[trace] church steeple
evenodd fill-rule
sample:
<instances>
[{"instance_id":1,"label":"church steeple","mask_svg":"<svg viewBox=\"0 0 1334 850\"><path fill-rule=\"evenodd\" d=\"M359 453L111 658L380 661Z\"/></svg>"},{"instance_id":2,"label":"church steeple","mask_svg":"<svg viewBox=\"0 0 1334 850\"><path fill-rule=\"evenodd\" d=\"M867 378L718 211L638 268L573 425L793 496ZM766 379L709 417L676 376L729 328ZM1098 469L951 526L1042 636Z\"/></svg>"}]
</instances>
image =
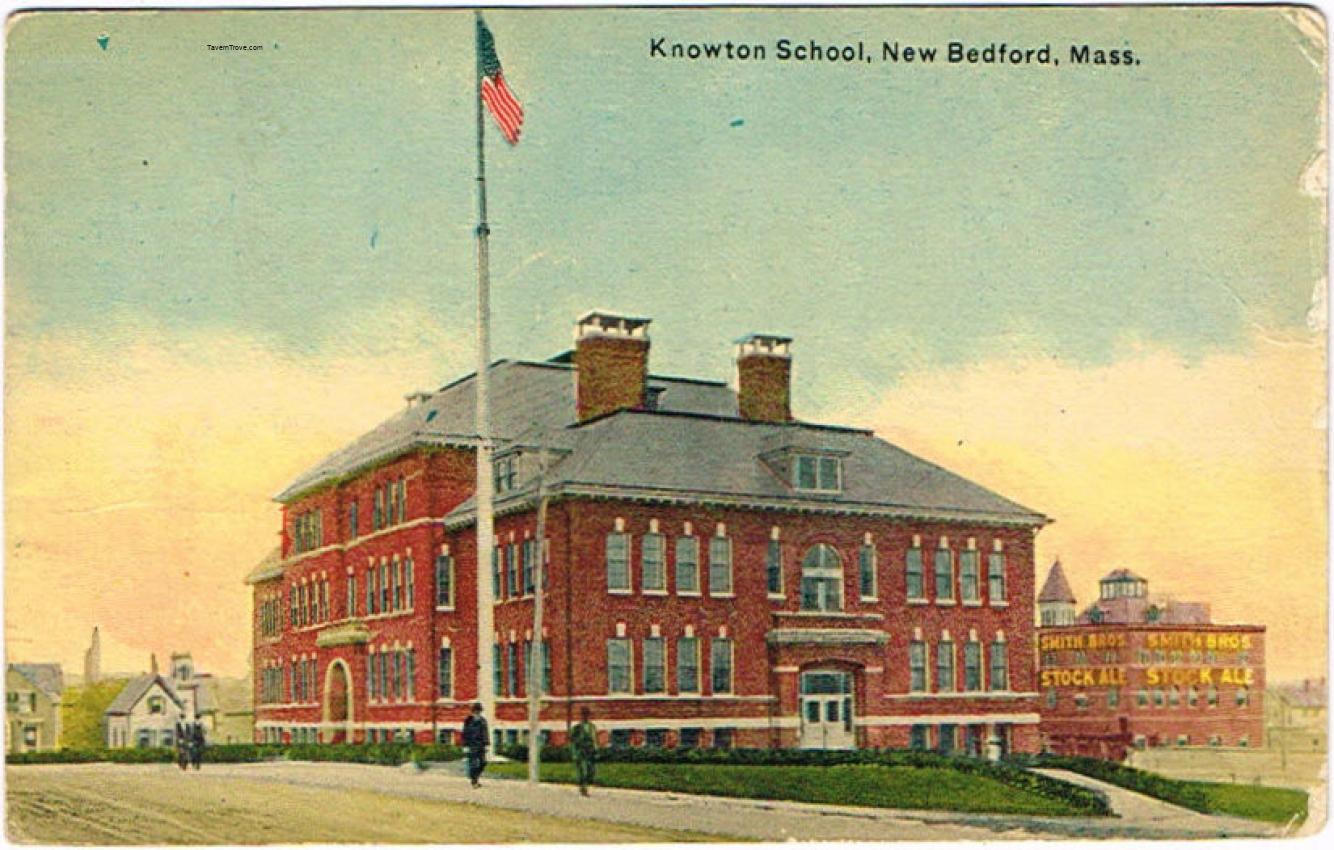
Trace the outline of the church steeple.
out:
<instances>
[{"instance_id":1,"label":"church steeple","mask_svg":"<svg viewBox=\"0 0 1334 850\"><path fill-rule=\"evenodd\" d=\"M99 629L96 625L93 629L89 648L85 651L84 664L84 682L86 686L100 681L101 675L100 638Z\"/></svg>"}]
</instances>

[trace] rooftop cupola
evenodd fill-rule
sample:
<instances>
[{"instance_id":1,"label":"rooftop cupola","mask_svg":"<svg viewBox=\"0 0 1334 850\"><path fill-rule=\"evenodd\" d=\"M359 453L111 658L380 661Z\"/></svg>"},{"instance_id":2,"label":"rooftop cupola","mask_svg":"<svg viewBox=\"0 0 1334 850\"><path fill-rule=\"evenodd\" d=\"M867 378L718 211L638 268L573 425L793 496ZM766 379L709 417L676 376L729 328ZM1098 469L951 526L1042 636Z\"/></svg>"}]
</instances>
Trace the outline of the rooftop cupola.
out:
<instances>
[{"instance_id":1,"label":"rooftop cupola","mask_svg":"<svg viewBox=\"0 0 1334 850\"><path fill-rule=\"evenodd\" d=\"M791 337L753 333L737 340L738 411L741 418L755 421L781 423L792 420L790 396L791 380Z\"/></svg>"},{"instance_id":2,"label":"rooftop cupola","mask_svg":"<svg viewBox=\"0 0 1334 850\"><path fill-rule=\"evenodd\" d=\"M622 409L644 409L646 402L649 344L648 327L651 319L631 317L595 309L585 314L576 321L574 361L575 368L577 421L581 422Z\"/></svg>"}]
</instances>

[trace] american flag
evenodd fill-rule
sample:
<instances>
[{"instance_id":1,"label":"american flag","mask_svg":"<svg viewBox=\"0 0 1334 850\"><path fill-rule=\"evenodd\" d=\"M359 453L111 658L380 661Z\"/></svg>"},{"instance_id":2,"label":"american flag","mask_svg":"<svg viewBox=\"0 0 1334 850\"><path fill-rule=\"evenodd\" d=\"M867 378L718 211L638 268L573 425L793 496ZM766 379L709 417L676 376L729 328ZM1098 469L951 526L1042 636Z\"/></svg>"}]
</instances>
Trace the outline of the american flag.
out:
<instances>
[{"instance_id":1,"label":"american flag","mask_svg":"<svg viewBox=\"0 0 1334 850\"><path fill-rule=\"evenodd\" d=\"M482 99L508 142L512 145L517 144L523 120L522 107L506 85L499 60L495 50L494 38L479 15L477 21L477 50L478 72L481 78L480 89Z\"/></svg>"}]
</instances>

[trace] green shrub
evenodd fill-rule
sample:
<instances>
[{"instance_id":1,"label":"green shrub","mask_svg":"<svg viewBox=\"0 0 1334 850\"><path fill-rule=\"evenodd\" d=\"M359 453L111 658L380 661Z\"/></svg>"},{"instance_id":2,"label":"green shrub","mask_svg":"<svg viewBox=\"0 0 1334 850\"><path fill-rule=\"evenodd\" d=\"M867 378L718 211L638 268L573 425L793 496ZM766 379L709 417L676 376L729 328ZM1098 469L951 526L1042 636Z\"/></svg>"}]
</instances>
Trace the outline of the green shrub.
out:
<instances>
[{"instance_id":1,"label":"green shrub","mask_svg":"<svg viewBox=\"0 0 1334 850\"><path fill-rule=\"evenodd\" d=\"M462 758L462 750L453 746L398 743L378 744L312 744L290 745L262 744L225 744L211 745L204 750L203 761L207 763L241 763L280 759L303 761L342 762L387 765L393 766L409 762L450 761ZM125 749L72 749L6 754L6 762L10 764L69 764L99 762L124 763L168 763L176 760L176 751L171 748L129 748Z\"/></svg>"},{"instance_id":2,"label":"green shrub","mask_svg":"<svg viewBox=\"0 0 1334 850\"><path fill-rule=\"evenodd\" d=\"M737 748L724 749L612 747L598 749L595 760L607 763L722 765L747 766L823 766L865 764L893 767L942 768L989 778L1009 786L1062 802L1086 814L1107 815L1111 812L1105 796L1096 791L1029 771L1015 764L912 750L824 750ZM570 748L545 746L541 753L543 763L561 763L571 761ZM527 746L508 745L499 748L498 753L516 761L527 761Z\"/></svg>"}]
</instances>

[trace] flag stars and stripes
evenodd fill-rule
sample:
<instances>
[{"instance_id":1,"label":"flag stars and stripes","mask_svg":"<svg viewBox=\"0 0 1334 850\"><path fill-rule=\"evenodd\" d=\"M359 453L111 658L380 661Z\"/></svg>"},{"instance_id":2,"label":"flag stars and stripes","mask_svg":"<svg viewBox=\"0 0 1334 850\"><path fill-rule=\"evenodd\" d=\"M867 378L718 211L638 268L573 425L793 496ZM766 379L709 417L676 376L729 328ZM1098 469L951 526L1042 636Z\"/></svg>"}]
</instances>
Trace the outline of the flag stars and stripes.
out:
<instances>
[{"instance_id":1,"label":"flag stars and stripes","mask_svg":"<svg viewBox=\"0 0 1334 850\"><path fill-rule=\"evenodd\" d=\"M477 51L481 98L496 122L507 142L517 145L523 121L523 108L507 86L495 48L494 38L479 15L477 22Z\"/></svg>"}]
</instances>

